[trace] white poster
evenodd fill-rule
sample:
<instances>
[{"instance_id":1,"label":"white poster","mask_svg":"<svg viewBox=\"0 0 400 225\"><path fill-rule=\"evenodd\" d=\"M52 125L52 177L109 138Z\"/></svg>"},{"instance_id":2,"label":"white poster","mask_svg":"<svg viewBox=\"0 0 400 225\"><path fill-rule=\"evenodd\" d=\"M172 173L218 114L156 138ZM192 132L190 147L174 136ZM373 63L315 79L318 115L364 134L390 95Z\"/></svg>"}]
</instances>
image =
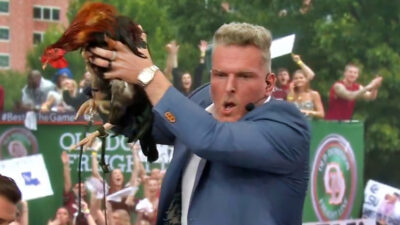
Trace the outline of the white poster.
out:
<instances>
[{"instance_id":1,"label":"white poster","mask_svg":"<svg viewBox=\"0 0 400 225\"><path fill-rule=\"evenodd\" d=\"M348 220L341 220L333 221L317 222L303 223L303 225L376 225L375 220L371 219L350 219Z\"/></svg>"},{"instance_id":2,"label":"white poster","mask_svg":"<svg viewBox=\"0 0 400 225\"><path fill-rule=\"evenodd\" d=\"M391 225L400 224L400 190L390 186L377 182L373 180L369 180L366 186L364 194L363 215L364 218L370 218L375 220L379 224Z\"/></svg>"},{"instance_id":3,"label":"white poster","mask_svg":"<svg viewBox=\"0 0 400 225\"><path fill-rule=\"evenodd\" d=\"M292 34L272 41L270 49L271 53L271 59L284 55L289 54L292 52L295 40L295 34Z\"/></svg>"},{"instance_id":4,"label":"white poster","mask_svg":"<svg viewBox=\"0 0 400 225\"><path fill-rule=\"evenodd\" d=\"M35 199L47 196L53 195L53 191L51 185L46 167L43 158L44 157L40 154L30 156L5 160L0 161L0 174L13 178L21 191L23 200L28 200Z\"/></svg>"}]
</instances>

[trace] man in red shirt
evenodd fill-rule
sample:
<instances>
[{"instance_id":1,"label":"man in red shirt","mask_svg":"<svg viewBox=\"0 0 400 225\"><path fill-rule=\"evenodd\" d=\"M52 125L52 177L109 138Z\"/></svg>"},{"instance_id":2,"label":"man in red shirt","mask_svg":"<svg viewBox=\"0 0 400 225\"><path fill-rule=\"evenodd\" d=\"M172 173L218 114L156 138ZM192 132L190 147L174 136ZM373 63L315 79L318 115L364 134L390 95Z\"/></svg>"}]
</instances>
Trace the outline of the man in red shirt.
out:
<instances>
[{"instance_id":1,"label":"man in red shirt","mask_svg":"<svg viewBox=\"0 0 400 225\"><path fill-rule=\"evenodd\" d=\"M382 82L383 77L378 76L370 81L368 85L364 87L356 82L358 78L359 74L359 69L357 65L353 64L347 64L345 68L344 75L344 79L338 81L334 83L330 90L329 107L325 119L330 120L351 120L353 113L356 99L375 100L377 96L379 88Z\"/></svg>"}]
</instances>

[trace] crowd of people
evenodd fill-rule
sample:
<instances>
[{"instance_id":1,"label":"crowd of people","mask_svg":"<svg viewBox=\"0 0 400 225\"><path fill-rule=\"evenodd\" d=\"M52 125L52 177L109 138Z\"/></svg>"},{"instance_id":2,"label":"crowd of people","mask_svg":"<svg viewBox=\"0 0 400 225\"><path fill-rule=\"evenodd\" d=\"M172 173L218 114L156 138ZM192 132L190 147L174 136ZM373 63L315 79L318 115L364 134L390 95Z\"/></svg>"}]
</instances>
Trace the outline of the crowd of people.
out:
<instances>
[{"instance_id":1,"label":"crowd of people","mask_svg":"<svg viewBox=\"0 0 400 225\"><path fill-rule=\"evenodd\" d=\"M63 172L64 184L62 204L57 210L53 218L49 218L48 225L70 225L74 224L87 225L100 225L104 224L115 225L156 225L157 211L161 185L165 171L155 168L147 172L139 157L139 152L140 148L139 144L131 144L133 163L131 178L125 183L123 172L119 169L113 169L109 176L101 174L98 169L97 151L92 150L92 173L90 177L84 177L82 183L78 183L72 184L70 162L67 152L63 151L61 155L61 161L63 165ZM26 201L21 201L21 194L13 179L0 175L0 224L28 225L28 205ZM81 203L81 214L78 213L78 203ZM117 195L117 198L107 198L113 195ZM107 200L105 205L103 205L103 198ZM143 192L142 196L138 196L138 192ZM106 213L108 221L106 222ZM79 198L79 190L81 194Z\"/></svg>"},{"instance_id":2,"label":"crowd of people","mask_svg":"<svg viewBox=\"0 0 400 225\"><path fill-rule=\"evenodd\" d=\"M279 68L277 71L277 85L273 93L275 98L294 103L299 110L306 116L309 118L316 118L330 120L351 120L353 115L356 100L360 99L371 100L375 100L378 94L378 90L381 85L383 78L379 75L372 79L369 84L364 87L361 84L357 83L360 71L359 67L355 64L350 63L345 66L343 78L334 83L331 88L329 94L329 100L327 113L325 113L324 107L320 95L317 91L311 89L311 82L315 76L313 70L304 63L299 55L292 54L292 60L301 68L294 72L291 79L288 69L284 68Z\"/></svg>"},{"instance_id":3,"label":"crowd of people","mask_svg":"<svg viewBox=\"0 0 400 225\"><path fill-rule=\"evenodd\" d=\"M277 99L284 100L294 103L298 108L306 117L330 120L351 120L354 112L355 103L358 99L373 100L377 97L379 88L382 82L382 76L377 76L368 83L365 87L357 82L360 72L360 68L356 64L350 63L345 66L344 70L343 77L333 84L329 92L329 97L328 110L324 111L324 106L319 93L311 88L311 82L315 77L314 71L306 64L302 60L300 55L292 54L292 59L300 67L290 75L288 68L280 68L276 69L277 83L272 95ZM39 70L32 70L27 77L27 83L22 90L21 106L19 104L17 111L28 111L32 110L39 111L43 113L50 112L75 112L86 101L91 97L91 73L86 71L82 79L78 82L74 80L71 72L66 68L58 71L54 76L52 81L45 79ZM201 40L198 47L200 53L198 66L195 68L194 73L187 71L181 71L178 61L179 53L179 45L174 39L166 45L167 58L164 72L166 76L181 93L187 96L194 90L203 84L203 75L205 67L205 57L208 44L205 40ZM0 111L3 111L5 94L3 89L0 85Z\"/></svg>"}]
</instances>

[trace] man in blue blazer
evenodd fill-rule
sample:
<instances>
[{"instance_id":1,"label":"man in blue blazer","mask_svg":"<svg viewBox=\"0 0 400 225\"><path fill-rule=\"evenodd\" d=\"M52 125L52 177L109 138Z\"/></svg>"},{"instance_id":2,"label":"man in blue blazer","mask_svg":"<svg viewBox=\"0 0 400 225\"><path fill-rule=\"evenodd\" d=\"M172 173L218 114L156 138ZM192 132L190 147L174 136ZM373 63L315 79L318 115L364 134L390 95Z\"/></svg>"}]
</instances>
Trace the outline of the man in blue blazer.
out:
<instances>
[{"instance_id":1,"label":"man in blue blazer","mask_svg":"<svg viewBox=\"0 0 400 225\"><path fill-rule=\"evenodd\" d=\"M121 43L117 42L115 51L96 48L91 51L100 57L92 58L92 63L105 67L110 66L107 60L113 60L111 71L105 74L105 78L119 78L131 83L142 85L154 107L155 121L155 138L161 143L175 145L174 155L163 182L158 210L158 225L180 224L199 225L238 225L283 224L292 225L301 224L302 210L307 187L310 132L306 120L294 106L286 102L275 100L270 97L275 84L275 75L271 73L270 53L271 33L263 27L244 23L232 23L221 26L215 33L210 86L203 87L189 99L180 94L154 65L147 50L140 50L148 57L144 59L133 54Z\"/></svg>"}]
</instances>

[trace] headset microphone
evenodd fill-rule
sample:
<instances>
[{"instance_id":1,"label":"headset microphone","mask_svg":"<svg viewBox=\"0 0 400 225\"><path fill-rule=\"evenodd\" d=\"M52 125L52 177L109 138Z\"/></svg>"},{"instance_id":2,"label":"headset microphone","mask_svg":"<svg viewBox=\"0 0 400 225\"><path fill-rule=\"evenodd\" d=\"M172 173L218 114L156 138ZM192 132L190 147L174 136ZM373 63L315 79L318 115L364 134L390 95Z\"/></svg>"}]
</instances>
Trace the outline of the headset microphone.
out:
<instances>
[{"instance_id":1,"label":"headset microphone","mask_svg":"<svg viewBox=\"0 0 400 225\"><path fill-rule=\"evenodd\" d=\"M246 111L250 112L251 111L255 108L255 104L253 103L248 103L245 107Z\"/></svg>"},{"instance_id":2,"label":"headset microphone","mask_svg":"<svg viewBox=\"0 0 400 225\"><path fill-rule=\"evenodd\" d=\"M250 111L254 110L255 106L257 105L254 105L267 97L265 96L263 96L263 97L259 99L254 103L249 103L245 105L245 107L246 111L250 112Z\"/></svg>"}]
</instances>

